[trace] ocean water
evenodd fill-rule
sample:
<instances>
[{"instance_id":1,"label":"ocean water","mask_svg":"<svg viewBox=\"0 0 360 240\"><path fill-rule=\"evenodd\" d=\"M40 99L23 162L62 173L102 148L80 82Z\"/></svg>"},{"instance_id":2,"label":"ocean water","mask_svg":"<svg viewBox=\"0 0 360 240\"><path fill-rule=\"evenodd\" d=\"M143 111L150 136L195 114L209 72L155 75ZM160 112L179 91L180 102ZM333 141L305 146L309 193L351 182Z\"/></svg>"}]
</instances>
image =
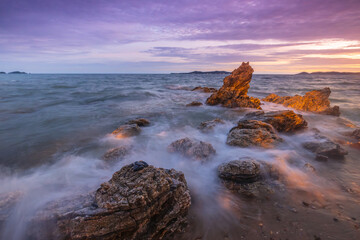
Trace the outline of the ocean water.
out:
<instances>
[{"instance_id":1,"label":"ocean water","mask_svg":"<svg viewBox=\"0 0 360 240\"><path fill-rule=\"evenodd\" d=\"M248 95L261 98L271 93L282 95L301 95L310 90L330 87L332 92L330 98L331 104L340 106L342 117L326 116L300 112L309 123L309 130L294 135L283 135L284 143L274 149L242 148L230 147L225 144L228 131L250 109L229 109L218 106L185 107L187 103L194 101L204 102L210 94L189 90L197 86L220 87L225 76L220 74L197 75L173 74L31 74L27 75L0 75L0 194L20 193L17 202L6 209L8 216L1 223L1 239L26 239L27 220L48 202L70 196L94 190L103 182L109 180L114 172L126 164L139 160L143 160L157 167L172 168L183 171L187 180L194 202L190 211L191 229L178 238L191 239L198 237L205 239L238 239L243 236L247 239L274 236L281 237L288 236L292 239L313 239L315 234L323 239L335 239L360 237L359 232L356 228L360 218L360 179L359 150L347 144L353 140L346 135L360 125L360 75L254 75ZM246 202L227 192L217 179L216 168L221 163L236 159L247 156L278 165L287 180L283 185L286 191L278 192L278 198L259 203ZM322 134L343 145L350 152L343 161L315 162L312 155L301 147L301 143L312 138L312 128L317 128ZM185 137L192 137L211 143L218 153L212 160L203 164L167 152L166 148L173 141ZM144 128L139 136L126 139L116 139L109 134L120 125L139 116L151 120L151 126ZM110 166L101 159L106 150L124 144L132 146L133 152L124 160ZM201 121L222 118L226 123L215 128L214 132L203 133L197 129ZM312 211L300 205L305 199L323 206ZM316 174L310 175L301 167L306 163L311 163L317 170ZM266 111L285 108L277 104L265 103L261 107ZM276 224L272 218L279 213L284 220ZM289 227L288 232L282 232L285 225ZM273 207L280 201L282 208ZM296 214L288 209L297 208ZM341 219L336 223L332 218ZM259 223L263 224L259 233Z\"/></svg>"}]
</instances>

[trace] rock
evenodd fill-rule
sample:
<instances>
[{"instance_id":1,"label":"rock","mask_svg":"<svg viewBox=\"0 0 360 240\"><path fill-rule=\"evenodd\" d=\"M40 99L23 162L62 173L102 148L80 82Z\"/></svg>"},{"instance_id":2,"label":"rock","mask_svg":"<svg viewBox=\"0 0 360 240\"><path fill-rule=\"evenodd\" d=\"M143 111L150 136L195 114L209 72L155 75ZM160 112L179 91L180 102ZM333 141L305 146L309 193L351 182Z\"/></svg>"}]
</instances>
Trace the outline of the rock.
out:
<instances>
[{"instance_id":1,"label":"rock","mask_svg":"<svg viewBox=\"0 0 360 240\"><path fill-rule=\"evenodd\" d=\"M305 142L303 145L304 148L316 154L316 160L321 161L325 161L329 158L335 159L339 158L343 158L344 156L348 154L349 153L340 146L340 145L333 142L329 139L323 136L317 136L318 141Z\"/></svg>"},{"instance_id":2,"label":"rock","mask_svg":"<svg viewBox=\"0 0 360 240\"><path fill-rule=\"evenodd\" d=\"M273 146L275 144L282 141L282 140L277 134L273 126L267 123L261 121L255 120L243 120L238 122L238 126L231 129L227 137L226 143L229 145L242 147L257 146L268 148Z\"/></svg>"},{"instance_id":3,"label":"rock","mask_svg":"<svg viewBox=\"0 0 360 240\"><path fill-rule=\"evenodd\" d=\"M351 133L351 136L358 140L360 140L360 128L355 130Z\"/></svg>"},{"instance_id":4,"label":"rock","mask_svg":"<svg viewBox=\"0 0 360 240\"><path fill-rule=\"evenodd\" d=\"M134 119L127 122L127 124L131 124L129 125L135 124L139 126L140 127L145 127L150 125L150 121L146 119L142 118L136 118L138 119Z\"/></svg>"},{"instance_id":5,"label":"rock","mask_svg":"<svg viewBox=\"0 0 360 240\"><path fill-rule=\"evenodd\" d=\"M223 85L217 92L212 94L207 100L206 103L209 105L213 105L222 104L223 106L232 108L235 107L244 107L261 109L260 104L260 100L256 98L250 97L247 94L248 90L250 87L250 83L252 76L253 70L249 63L243 63L240 67L234 70L229 76L225 77L223 81Z\"/></svg>"},{"instance_id":6,"label":"rock","mask_svg":"<svg viewBox=\"0 0 360 240\"><path fill-rule=\"evenodd\" d=\"M331 92L330 88L325 88L321 90L314 90L306 93L304 96L296 95L292 97L290 96L285 96L281 97L275 94L270 94L265 98L261 100L275 103L281 104L285 106L300 110L314 112L322 114L333 115L338 116L340 115L340 111L338 106L330 107L330 103L329 98Z\"/></svg>"},{"instance_id":7,"label":"rock","mask_svg":"<svg viewBox=\"0 0 360 240\"><path fill-rule=\"evenodd\" d=\"M201 130L206 132L207 131L213 130L214 127L219 124L223 124L226 123L222 120L218 118L208 121L201 122L198 128Z\"/></svg>"},{"instance_id":8,"label":"rock","mask_svg":"<svg viewBox=\"0 0 360 240\"><path fill-rule=\"evenodd\" d=\"M122 159L127 155L128 155L130 151L130 147L128 146L122 146L118 147L111 149L104 154L103 159L107 161L112 161L120 159Z\"/></svg>"},{"instance_id":9,"label":"rock","mask_svg":"<svg viewBox=\"0 0 360 240\"><path fill-rule=\"evenodd\" d=\"M268 194L274 192L271 188L264 180L261 175L260 164L256 161L250 158L240 158L242 159L232 161L222 164L218 168L218 176L222 179L222 183L230 190L237 192L246 197L268 197Z\"/></svg>"},{"instance_id":10,"label":"rock","mask_svg":"<svg viewBox=\"0 0 360 240\"><path fill-rule=\"evenodd\" d=\"M177 152L187 157L192 158L198 160L205 160L209 158L210 156L215 154L216 152L212 145L209 143L203 142L196 139L184 138L173 142L168 146L168 150L171 152Z\"/></svg>"},{"instance_id":11,"label":"rock","mask_svg":"<svg viewBox=\"0 0 360 240\"><path fill-rule=\"evenodd\" d=\"M176 232L182 231L186 223L186 216L191 203L190 194L183 174L173 169L169 170L150 166L144 162L140 161L123 167L120 171L116 172L110 180L102 184L96 192L76 199L51 203L33 219L29 234L30 239L109 239L166 239ZM39 232L39 228L44 230Z\"/></svg>"},{"instance_id":12,"label":"rock","mask_svg":"<svg viewBox=\"0 0 360 240\"><path fill-rule=\"evenodd\" d=\"M302 129L306 128L307 124L307 122L303 119L302 115L294 113L292 110L286 110L282 111L274 111L265 113L262 111L255 112L251 113L245 115L244 119L250 119L262 121L271 124L277 131L282 132L291 132Z\"/></svg>"},{"instance_id":13,"label":"rock","mask_svg":"<svg viewBox=\"0 0 360 240\"><path fill-rule=\"evenodd\" d=\"M217 92L217 89L213 88L205 87L197 86L199 87L195 87L195 88L191 90L194 91L201 91L207 93L213 92L211 93Z\"/></svg>"},{"instance_id":14,"label":"rock","mask_svg":"<svg viewBox=\"0 0 360 240\"><path fill-rule=\"evenodd\" d=\"M5 221L10 216L14 206L20 201L23 195L23 192L19 191L14 191L16 192L2 193L0 195L0 224Z\"/></svg>"},{"instance_id":15,"label":"rock","mask_svg":"<svg viewBox=\"0 0 360 240\"><path fill-rule=\"evenodd\" d=\"M115 135L116 138L125 138L138 135L142 132L141 131L140 127L136 124L124 124L126 125L122 125L111 133L114 135Z\"/></svg>"},{"instance_id":16,"label":"rock","mask_svg":"<svg viewBox=\"0 0 360 240\"><path fill-rule=\"evenodd\" d=\"M313 166L309 163L305 163L303 167L304 169L305 170L309 172L313 172L312 173L316 172L316 170L314 166Z\"/></svg>"},{"instance_id":17,"label":"rock","mask_svg":"<svg viewBox=\"0 0 360 240\"><path fill-rule=\"evenodd\" d=\"M186 105L187 107L192 106L199 106L204 105L202 103L197 101L194 101Z\"/></svg>"}]
</instances>

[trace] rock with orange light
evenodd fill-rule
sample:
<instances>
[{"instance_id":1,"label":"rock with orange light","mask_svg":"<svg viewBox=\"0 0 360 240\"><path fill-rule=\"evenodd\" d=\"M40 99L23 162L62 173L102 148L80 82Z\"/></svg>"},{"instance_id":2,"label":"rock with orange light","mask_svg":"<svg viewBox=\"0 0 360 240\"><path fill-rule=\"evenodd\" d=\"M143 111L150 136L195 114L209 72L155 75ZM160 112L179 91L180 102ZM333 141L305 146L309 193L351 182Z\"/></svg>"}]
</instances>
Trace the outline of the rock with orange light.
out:
<instances>
[{"instance_id":1,"label":"rock with orange light","mask_svg":"<svg viewBox=\"0 0 360 240\"><path fill-rule=\"evenodd\" d=\"M135 136L140 134L141 132L141 128L136 124L124 124L126 125L122 125L111 133L114 135L115 135L116 138L125 138Z\"/></svg>"},{"instance_id":2,"label":"rock with orange light","mask_svg":"<svg viewBox=\"0 0 360 240\"><path fill-rule=\"evenodd\" d=\"M335 159L343 158L344 156L348 154L348 152L340 146L340 145L333 142L329 139L323 136L317 135L315 136L316 140L314 141L305 142L303 145L304 148L316 154L316 159L320 161L325 161L330 158Z\"/></svg>"},{"instance_id":3,"label":"rock with orange light","mask_svg":"<svg viewBox=\"0 0 360 240\"><path fill-rule=\"evenodd\" d=\"M250 113L245 115L244 119L250 119L262 121L271 124L277 131L282 132L291 132L306 128L307 127L307 123L305 119L300 114L296 114L294 111L290 110L284 110L282 111L273 111L269 112L259 111Z\"/></svg>"},{"instance_id":4,"label":"rock with orange light","mask_svg":"<svg viewBox=\"0 0 360 240\"><path fill-rule=\"evenodd\" d=\"M195 106L199 106L204 105L202 103L197 101L194 101L186 105L188 107Z\"/></svg>"},{"instance_id":5,"label":"rock with orange light","mask_svg":"<svg viewBox=\"0 0 360 240\"><path fill-rule=\"evenodd\" d=\"M157 168L142 161L138 161L123 167L120 171L116 172L108 182L104 182L97 191L90 194L51 203L36 215L32 221L28 235L29 239L103 239L107 240L114 239L170 239L173 233L182 231L187 221L186 216L191 203L190 193L183 173L172 169Z\"/></svg>"},{"instance_id":6,"label":"rock with orange light","mask_svg":"<svg viewBox=\"0 0 360 240\"><path fill-rule=\"evenodd\" d=\"M261 109L260 104L260 100L256 98L250 97L247 94L248 90L250 87L250 82L252 78L253 68L249 64L243 62L241 66L233 71L229 76L225 77L223 81L223 85L218 91L214 93L207 99L206 103L209 105L215 105L220 104L226 107L234 108L235 107L239 107L254 108Z\"/></svg>"},{"instance_id":7,"label":"rock with orange light","mask_svg":"<svg viewBox=\"0 0 360 240\"><path fill-rule=\"evenodd\" d=\"M168 151L172 152L176 152L181 154L184 156L198 160L206 160L216 153L216 151L210 143L203 142L196 139L185 138L172 142L168 147Z\"/></svg>"},{"instance_id":8,"label":"rock with orange light","mask_svg":"<svg viewBox=\"0 0 360 240\"><path fill-rule=\"evenodd\" d=\"M213 130L215 127L216 126L220 124L224 124L225 122L222 120L218 118L215 119L207 121L201 122L198 128L199 129L204 132L207 132Z\"/></svg>"},{"instance_id":9,"label":"rock with orange light","mask_svg":"<svg viewBox=\"0 0 360 240\"><path fill-rule=\"evenodd\" d=\"M276 131L273 126L267 123L261 121L255 120L243 120L239 121L237 126L231 129L227 137L226 143L231 146L248 147L255 146L269 148L282 141L282 139L277 135Z\"/></svg>"},{"instance_id":10,"label":"rock with orange light","mask_svg":"<svg viewBox=\"0 0 360 240\"><path fill-rule=\"evenodd\" d=\"M111 149L104 154L103 159L107 161L121 160L122 159L127 155L130 153L130 147L128 146L121 146Z\"/></svg>"},{"instance_id":11,"label":"rock with orange light","mask_svg":"<svg viewBox=\"0 0 360 240\"><path fill-rule=\"evenodd\" d=\"M226 163L221 164L218 168L218 175L225 187L231 190L239 193L244 196L249 197L256 197L265 196L273 191L269 185L262 176L261 171L260 164L256 160L246 157L238 160L234 160Z\"/></svg>"},{"instance_id":12,"label":"rock with orange light","mask_svg":"<svg viewBox=\"0 0 360 240\"><path fill-rule=\"evenodd\" d=\"M304 96L296 95L292 97L290 96L279 96L275 94L270 94L265 98L261 100L271 102L284 105L285 106L300 110L319 113L322 114L340 116L340 110L338 106L330 107L330 103L329 98L331 92L330 88L326 88L319 90L314 90L306 93Z\"/></svg>"},{"instance_id":13,"label":"rock with orange light","mask_svg":"<svg viewBox=\"0 0 360 240\"><path fill-rule=\"evenodd\" d=\"M199 87L195 87L195 88L191 90L194 91L201 91L205 93L210 93L217 92L217 89L213 88L205 87L197 86Z\"/></svg>"}]
</instances>

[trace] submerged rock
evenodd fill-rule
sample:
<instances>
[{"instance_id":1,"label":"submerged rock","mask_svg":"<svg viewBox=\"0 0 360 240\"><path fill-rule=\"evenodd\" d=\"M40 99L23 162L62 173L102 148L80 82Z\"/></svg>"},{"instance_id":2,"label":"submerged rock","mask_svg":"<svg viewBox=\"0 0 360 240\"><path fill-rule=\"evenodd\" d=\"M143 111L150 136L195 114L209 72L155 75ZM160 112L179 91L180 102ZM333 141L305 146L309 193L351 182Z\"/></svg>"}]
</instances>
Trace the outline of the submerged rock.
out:
<instances>
[{"instance_id":1,"label":"submerged rock","mask_svg":"<svg viewBox=\"0 0 360 240\"><path fill-rule=\"evenodd\" d=\"M305 142L303 145L304 148L316 154L316 160L321 161L325 161L329 158L335 159L342 158L349 153L339 145L333 142L329 139L323 136L317 136L318 140L309 142Z\"/></svg>"},{"instance_id":2,"label":"submerged rock","mask_svg":"<svg viewBox=\"0 0 360 240\"><path fill-rule=\"evenodd\" d=\"M186 105L187 107L192 106L199 106L204 105L202 103L197 101L194 101Z\"/></svg>"},{"instance_id":3,"label":"submerged rock","mask_svg":"<svg viewBox=\"0 0 360 240\"><path fill-rule=\"evenodd\" d=\"M249 158L240 158L242 159L232 161L225 163L221 164L218 168L218 176L222 179L222 183L230 190L237 192L244 196L249 197L258 197L262 196L267 197L269 193L272 193L273 191L266 181L265 182L261 175L261 171L259 163L253 159Z\"/></svg>"},{"instance_id":4,"label":"submerged rock","mask_svg":"<svg viewBox=\"0 0 360 240\"><path fill-rule=\"evenodd\" d=\"M277 131L282 132L292 132L298 130L303 129L307 127L307 123L302 116L302 115L294 113L292 110L285 110L283 111L274 111L265 113L262 111L255 112L245 115L245 119L250 119L262 121L271 124Z\"/></svg>"},{"instance_id":5,"label":"submerged rock","mask_svg":"<svg viewBox=\"0 0 360 240\"><path fill-rule=\"evenodd\" d=\"M150 125L150 121L146 119L142 118L136 118L138 119L134 119L127 122L127 124L135 124L139 126L140 127L145 127Z\"/></svg>"},{"instance_id":6,"label":"submerged rock","mask_svg":"<svg viewBox=\"0 0 360 240\"><path fill-rule=\"evenodd\" d=\"M222 120L218 118L208 121L201 122L198 128L203 131L205 132L208 131L213 130L214 127L219 124L223 124L226 123Z\"/></svg>"},{"instance_id":7,"label":"submerged rock","mask_svg":"<svg viewBox=\"0 0 360 240\"><path fill-rule=\"evenodd\" d=\"M125 138L138 135L142 132L141 131L140 127L136 124L124 124L126 125L122 125L111 133L114 135L115 135L116 138Z\"/></svg>"},{"instance_id":8,"label":"submerged rock","mask_svg":"<svg viewBox=\"0 0 360 240\"><path fill-rule=\"evenodd\" d=\"M281 104L285 106L300 110L314 112L322 114L333 115L338 116L340 115L340 111L338 106L330 107L330 103L329 98L331 92L330 88L326 88L319 90L314 90L306 93L304 96L296 95L292 97L290 96L285 96L281 97L275 94L270 94L265 98L261 100L275 103Z\"/></svg>"},{"instance_id":9,"label":"submerged rock","mask_svg":"<svg viewBox=\"0 0 360 240\"><path fill-rule=\"evenodd\" d=\"M255 120L243 120L239 121L237 126L231 129L227 137L226 143L229 145L242 147L257 146L268 148L273 146L275 144L282 141L282 140L277 134L273 126L267 123L261 121Z\"/></svg>"},{"instance_id":10,"label":"submerged rock","mask_svg":"<svg viewBox=\"0 0 360 240\"><path fill-rule=\"evenodd\" d=\"M123 167L120 171L116 172L110 180L102 184L96 192L76 199L56 202L51 204L37 215L32 221L32 226L29 232L29 237L36 239L140 239L159 239L168 238L175 232L182 231L186 223L186 215L191 203L189 191L183 174L173 169L169 170L150 166L142 160Z\"/></svg>"},{"instance_id":11,"label":"submerged rock","mask_svg":"<svg viewBox=\"0 0 360 240\"><path fill-rule=\"evenodd\" d=\"M351 136L358 140L360 140L360 129L358 129L354 130L351 134Z\"/></svg>"},{"instance_id":12,"label":"submerged rock","mask_svg":"<svg viewBox=\"0 0 360 240\"><path fill-rule=\"evenodd\" d=\"M201 91L207 93L213 92L217 92L217 89L213 88L205 87L198 86L193 89L191 90L194 91Z\"/></svg>"},{"instance_id":13,"label":"submerged rock","mask_svg":"<svg viewBox=\"0 0 360 240\"><path fill-rule=\"evenodd\" d=\"M216 151L210 143L203 142L196 139L184 138L173 142L168 146L168 150L171 152L177 152L187 157L193 158L199 160L205 160L216 153Z\"/></svg>"},{"instance_id":14,"label":"submerged rock","mask_svg":"<svg viewBox=\"0 0 360 240\"><path fill-rule=\"evenodd\" d=\"M111 149L104 154L103 159L107 161L112 161L122 159L127 155L128 155L130 151L130 147L128 146L121 146L119 147L118 147Z\"/></svg>"},{"instance_id":15,"label":"submerged rock","mask_svg":"<svg viewBox=\"0 0 360 240\"><path fill-rule=\"evenodd\" d=\"M247 94L248 90L250 87L250 82L252 77L253 69L248 63L243 63L240 67L236 69L228 76L223 80L223 85L217 92L212 94L207 100L206 103L209 105L213 105L222 104L223 106L232 108L235 107L244 107L261 109L260 104L260 100L256 98L250 97Z\"/></svg>"}]
</instances>

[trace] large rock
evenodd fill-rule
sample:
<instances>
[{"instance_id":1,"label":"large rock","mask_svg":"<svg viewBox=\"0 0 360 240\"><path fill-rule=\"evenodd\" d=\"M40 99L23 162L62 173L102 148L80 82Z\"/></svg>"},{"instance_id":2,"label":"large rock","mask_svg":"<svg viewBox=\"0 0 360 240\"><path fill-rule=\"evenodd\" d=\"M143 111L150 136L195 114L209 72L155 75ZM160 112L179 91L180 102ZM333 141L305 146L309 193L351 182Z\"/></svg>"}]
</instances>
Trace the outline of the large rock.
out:
<instances>
[{"instance_id":1,"label":"large rock","mask_svg":"<svg viewBox=\"0 0 360 240\"><path fill-rule=\"evenodd\" d=\"M201 122L198 128L199 129L203 131L203 132L207 132L213 130L216 125L220 124L224 124L225 122L222 120L218 118L215 119L207 121Z\"/></svg>"},{"instance_id":2,"label":"large rock","mask_svg":"<svg viewBox=\"0 0 360 240\"><path fill-rule=\"evenodd\" d=\"M210 156L215 154L216 152L212 145L209 143L203 142L196 139L184 138L173 142L168 146L168 150L171 152L177 152L187 157L192 158L198 160L205 160L209 158Z\"/></svg>"},{"instance_id":3,"label":"large rock","mask_svg":"<svg viewBox=\"0 0 360 240\"><path fill-rule=\"evenodd\" d=\"M182 230L186 223L186 215L191 203L189 191L183 173L178 172L173 169L169 170L151 166L141 161L125 166L114 174L110 181L103 183L95 193L72 200L60 201L50 204L33 219L28 238L35 239L146 239L159 239L168 238L174 233Z\"/></svg>"},{"instance_id":4,"label":"large rock","mask_svg":"<svg viewBox=\"0 0 360 240\"><path fill-rule=\"evenodd\" d=\"M303 147L312 152L316 154L316 159L320 161L325 161L329 158L335 159L342 158L349 153L339 145L333 142L329 139L323 136L317 135L315 141L311 141L303 143Z\"/></svg>"},{"instance_id":5,"label":"large rock","mask_svg":"<svg viewBox=\"0 0 360 240\"><path fill-rule=\"evenodd\" d=\"M302 115L294 113L292 110L286 110L282 111L274 111L265 113L262 111L255 112L251 113L245 115L244 119L250 119L262 121L271 124L277 131L282 132L291 132L302 129L306 128L307 124L307 123L302 116Z\"/></svg>"},{"instance_id":6,"label":"large rock","mask_svg":"<svg viewBox=\"0 0 360 240\"><path fill-rule=\"evenodd\" d=\"M141 128L136 124L124 124L126 125L122 125L111 133L114 135L115 135L116 138L126 138L138 135L141 133Z\"/></svg>"},{"instance_id":7,"label":"large rock","mask_svg":"<svg viewBox=\"0 0 360 240\"><path fill-rule=\"evenodd\" d=\"M261 109L260 104L260 100L256 98L249 97L247 94L248 90L250 87L250 82L252 77L253 69L248 63L243 63L240 67L236 69L228 76L223 80L223 85L218 91L214 93L207 99L206 103L210 105L214 105L221 104L226 107L241 107L254 108Z\"/></svg>"},{"instance_id":8,"label":"large rock","mask_svg":"<svg viewBox=\"0 0 360 240\"><path fill-rule=\"evenodd\" d=\"M329 98L331 92L330 88L325 88L321 90L314 90L306 93L304 96L296 95L292 97L290 96L284 96L282 97L275 94L270 94L265 98L261 100L271 102L284 105L285 106L300 110L314 112L323 114L339 116L340 115L340 111L338 106L330 107L330 103Z\"/></svg>"},{"instance_id":9,"label":"large rock","mask_svg":"<svg viewBox=\"0 0 360 240\"><path fill-rule=\"evenodd\" d=\"M275 144L283 140L277 135L276 131L273 126L267 123L261 121L255 120L243 120L239 121L237 126L231 129L227 137L227 141L225 142L229 145L243 147L258 146L267 148L271 147Z\"/></svg>"},{"instance_id":10,"label":"large rock","mask_svg":"<svg viewBox=\"0 0 360 240\"><path fill-rule=\"evenodd\" d=\"M197 86L199 87L195 87L195 88L191 90L194 91L201 91L206 93L217 92L217 89L213 88L205 87Z\"/></svg>"},{"instance_id":11,"label":"large rock","mask_svg":"<svg viewBox=\"0 0 360 240\"><path fill-rule=\"evenodd\" d=\"M262 197L260 196L268 197L269 193L272 193L273 191L269 185L262 176L261 172L260 165L256 160L249 158L242 158L238 160L235 160L222 164L218 167L218 175L225 187L231 190L239 193L243 196L250 197Z\"/></svg>"}]
</instances>

